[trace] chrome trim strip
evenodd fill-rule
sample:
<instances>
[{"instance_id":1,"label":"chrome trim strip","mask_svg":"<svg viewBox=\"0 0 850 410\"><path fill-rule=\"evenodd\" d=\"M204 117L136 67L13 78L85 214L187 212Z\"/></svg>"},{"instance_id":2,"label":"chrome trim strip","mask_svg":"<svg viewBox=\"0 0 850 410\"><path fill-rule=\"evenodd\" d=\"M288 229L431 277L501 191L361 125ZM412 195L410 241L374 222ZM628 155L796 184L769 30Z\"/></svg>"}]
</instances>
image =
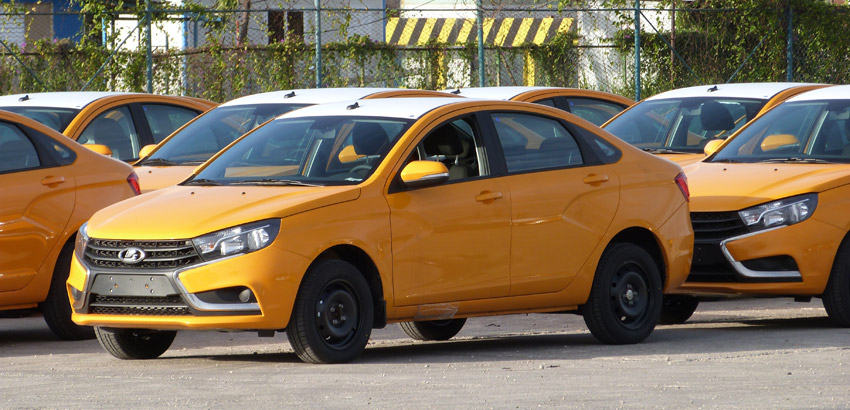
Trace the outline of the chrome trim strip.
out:
<instances>
[{"instance_id":1,"label":"chrome trim strip","mask_svg":"<svg viewBox=\"0 0 850 410\"><path fill-rule=\"evenodd\" d=\"M78 289L81 293L81 299L75 299L72 305L74 312L80 312L86 305L90 295L88 291L91 286L91 277L93 276L90 269L86 263L82 260L78 260L81 266L85 267L86 275L86 279L84 283L83 289Z\"/></svg>"},{"instance_id":2,"label":"chrome trim strip","mask_svg":"<svg viewBox=\"0 0 850 410\"><path fill-rule=\"evenodd\" d=\"M788 225L783 225L756 232L754 232L734 237L728 238L720 242L720 247L723 254L738 274L746 278L763 280L766 279L802 279L802 274L798 271L755 271L745 267L742 263L734 259L734 258L728 250L726 246L727 242L743 239L768 232L785 227Z\"/></svg>"}]
</instances>

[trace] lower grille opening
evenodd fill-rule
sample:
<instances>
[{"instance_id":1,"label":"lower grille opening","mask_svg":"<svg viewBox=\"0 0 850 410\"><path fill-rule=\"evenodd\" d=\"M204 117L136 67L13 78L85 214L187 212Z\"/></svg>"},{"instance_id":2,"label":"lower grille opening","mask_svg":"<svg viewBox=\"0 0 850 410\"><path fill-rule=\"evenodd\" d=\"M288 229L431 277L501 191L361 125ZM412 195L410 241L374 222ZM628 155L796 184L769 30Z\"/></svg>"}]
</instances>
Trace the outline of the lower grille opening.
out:
<instances>
[{"instance_id":1,"label":"lower grille opening","mask_svg":"<svg viewBox=\"0 0 850 410\"><path fill-rule=\"evenodd\" d=\"M99 295L93 294L93 298L90 304L90 313L95 314L127 315L176 316L188 316L192 314L188 306L179 295L172 295L164 297L122 296Z\"/></svg>"}]
</instances>

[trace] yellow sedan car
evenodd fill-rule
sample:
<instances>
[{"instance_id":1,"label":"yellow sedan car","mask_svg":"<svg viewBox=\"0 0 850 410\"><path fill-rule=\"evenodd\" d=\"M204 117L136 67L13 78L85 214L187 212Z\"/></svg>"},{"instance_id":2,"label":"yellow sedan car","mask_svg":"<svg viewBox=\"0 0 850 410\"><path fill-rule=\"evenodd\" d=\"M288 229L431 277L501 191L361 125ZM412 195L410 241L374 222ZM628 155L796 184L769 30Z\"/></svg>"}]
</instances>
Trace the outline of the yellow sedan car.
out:
<instances>
[{"instance_id":1,"label":"yellow sedan car","mask_svg":"<svg viewBox=\"0 0 850 410\"><path fill-rule=\"evenodd\" d=\"M0 317L23 316L40 309L51 330L60 337L66 339L79 339L95 337L92 328L73 324L65 284L69 272L76 230L97 210L139 193L138 179L129 165L90 151L53 130L26 117L0 110Z\"/></svg>"},{"instance_id":2,"label":"yellow sedan car","mask_svg":"<svg viewBox=\"0 0 850 410\"><path fill-rule=\"evenodd\" d=\"M158 143L178 128L200 114L218 105L212 102L196 98L135 93L109 92L48 92L0 96L0 109L17 113L39 122L57 131L97 152L128 162L138 160L141 147Z\"/></svg>"},{"instance_id":3,"label":"yellow sedan car","mask_svg":"<svg viewBox=\"0 0 850 410\"><path fill-rule=\"evenodd\" d=\"M686 282L672 292L693 295L746 295L791 296L804 301L821 296L829 317L842 326L850 326L850 213L850 90L850 86L835 86L802 93L777 106L749 125L706 160L685 167L691 186L691 215L695 236L693 267ZM695 307L693 301L669 309L670 317L685 321Z\"/></svg>"},{"instance_id":4,"label":"yellow sedan car","mask_svg":"<svg viewBox=\"0 0 850 410\"><path fill-rule=\"evenodd\" d=\"M663 289L679 286L689 268L693 236L688 217L687 184L679 166L640 151L573 115L538 104L453 98L369 99L312 106L287 113L243 136L204 165L195 176L177 186L155 191L98 212L80 232L68 287L76 323L93 326L104 349L121 359L155 358L168 350L177 330L216 329L257 331L264 336L284 329L298 357L307 362L330 363L350 361L364 349L373 328L400 321L407 335L422 340L447 340L459 332L468 317L514 313L581 312L592 334L605 343L639 343L651 334L660 313Z\"/></svg>"}]
</instances>

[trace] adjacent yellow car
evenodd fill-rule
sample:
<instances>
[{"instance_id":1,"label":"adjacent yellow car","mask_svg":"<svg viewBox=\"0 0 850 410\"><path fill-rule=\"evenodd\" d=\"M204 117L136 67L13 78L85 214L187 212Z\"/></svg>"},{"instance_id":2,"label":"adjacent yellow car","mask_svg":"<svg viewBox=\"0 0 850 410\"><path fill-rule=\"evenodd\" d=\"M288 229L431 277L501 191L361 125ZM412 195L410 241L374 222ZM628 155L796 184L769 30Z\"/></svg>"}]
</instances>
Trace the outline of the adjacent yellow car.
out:
<instances>
[{"instance_id":1,"label":"adjacent yellow car","mask_svg":"<svg viewBox=\"0 0 850 410\"><path fill-rule=\"evenodd\" d=\"M602 125L605 130L648 152L662 156L683 166L703 159L705 146L713 141L720 142L732 135L750 121L785 100L800 93L827 86L823 84L785 83L740 83L697 86L668 91L643 100Z\"/></svg>"},{"instance_id":2,"label":"adjacent yellow car","mask_svg":"<svg viewBox=\"0 0 850 410\"><path fill-rule=\"evenodd\" d=\"M194 169L239 137L252 129L281 114L304 107L322 103L363 99L447 96L442 92L412 89L388 88L349 87L350 88L338 88L297 89L256 94L238 98L222 104L183 126L158 145L143 147L141 155L142 159L134 164L139 175L142 193L174 185L188 178Z\"/></svg>"},{"instance_id":3,"label":"adjacent yellow car","mask_svg":"<svg viewBox=\"0 0 850 410\"><path fill-rule=\"evenodd\" d=\"M516 313L580 311L593 335L605 343L637 343L649 336L659 316L663 290L679 287L689 269L693 237L688 216L687 183L679 166L637 150L576 116L542 105L514 102L441 98L363 100L312 106L284 114L240 138L201 167L193 177L177 186L158 190L101 210L80 231L67 288L77 324L94 326L103 348L120 359L156 358L168 349L177 330L214 329L259 331L262 336L285 330L296 354L306 362L327 363L351 361L364 349L372 329L396 321L413 339L445 340L458 333L468 317Z\"/></svg>"},{"instance_id":4,"label":"adjacent yellow car","mask_svg":"<svg viewBox=\"0 0 850 410\"><path fill-rule=\"evenodd\" d=\"M829 317L842 326L850 326L850 211L850 86L835 86L802 93L777 106L743 129L706 160L685 167L691 190L691 215L695 236L694 260L687 282L670 291L692 295L786 295L805 300L821 296ZM685 321L696 305L692 301L669 308L670 317Z\"/></svg>"},{"instance_id":5,"label":"adjacent yellow car","mask_svg":"<svg viewBox=\"0 0 850 410\"><path fill-rule=\"evenodd\" d=\"M25 117L0 110L0 316L21 316L40 308L49 327L58 336L65 339L80 339L94 336L91 328L79 326L72 322L65 284L69 272L76 230L98 209L138 194L138 179L129 165L90 151L43 125Z\"/></svg>"},{"instance_id":6,"label":"adjacent yellow car","mask_svg":"<svg viewBox=\"0 0 850 410\"><path fill-rule=\"evenodd\" d=\"M218 104L197 98L136 93L106 92L46 92L0 96L0 110L6 110L31 118L100 153L128 162L137 161L142 146L158 143L178 128L198 115Z\"/></svg>"}]
</instances>

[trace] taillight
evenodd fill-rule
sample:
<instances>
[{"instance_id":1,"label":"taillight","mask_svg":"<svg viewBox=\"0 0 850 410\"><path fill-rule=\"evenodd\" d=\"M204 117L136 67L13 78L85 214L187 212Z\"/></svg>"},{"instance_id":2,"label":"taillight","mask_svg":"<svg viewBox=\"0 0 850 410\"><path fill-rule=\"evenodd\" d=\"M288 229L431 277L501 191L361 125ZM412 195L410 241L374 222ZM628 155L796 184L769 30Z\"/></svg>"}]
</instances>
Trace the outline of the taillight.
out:
<instances>
[{"instance_id":1,"label":"taillight","mask_svg":"<svg viewBox=\"0 0 850 410\"><path fill-rule=\"evenodd\" d=\"M135 195L140 195L141 193L138 176L133 171L127 178L126 180L130 186L133 191Z\"/></svg>"},{"instance_id":2,"label":"taillight","mask_svg":"<svg viewBox=\"0 0 850 410\"><path fill-rule=\"evenodd\" d=\"M689 202L690 195L688 185L687 178L684 173L680 172L674 179L674 180L681 192L687 202Z\"/></svg>"}]
</instances>

